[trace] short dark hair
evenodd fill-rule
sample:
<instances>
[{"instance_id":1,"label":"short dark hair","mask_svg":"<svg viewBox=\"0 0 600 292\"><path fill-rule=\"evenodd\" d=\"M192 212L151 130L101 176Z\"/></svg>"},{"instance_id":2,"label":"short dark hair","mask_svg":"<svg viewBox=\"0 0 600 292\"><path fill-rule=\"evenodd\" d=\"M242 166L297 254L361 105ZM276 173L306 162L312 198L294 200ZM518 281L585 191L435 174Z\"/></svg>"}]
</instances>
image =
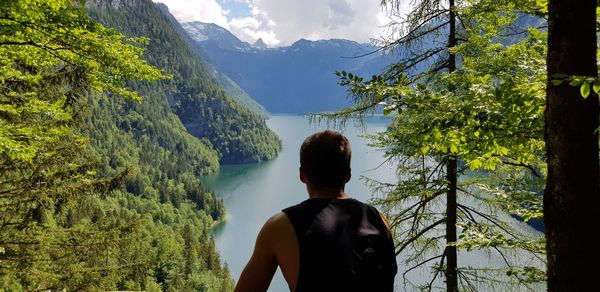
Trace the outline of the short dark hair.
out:
<instances>
[{"instance_id":1,"label":"short dark hair","mask_svg":"<svg viewBox=\"0 0 600 292\"><path fill-rule=\"evenodd\" d=\"M315 133L305 139L300 148L300 166L303 173L310 183L317 187L328 187L343 188L346 182L346 177L350 174L351 148L348 139L340 133L331 130L324 131Z\"/></svg>"}]
</instances>

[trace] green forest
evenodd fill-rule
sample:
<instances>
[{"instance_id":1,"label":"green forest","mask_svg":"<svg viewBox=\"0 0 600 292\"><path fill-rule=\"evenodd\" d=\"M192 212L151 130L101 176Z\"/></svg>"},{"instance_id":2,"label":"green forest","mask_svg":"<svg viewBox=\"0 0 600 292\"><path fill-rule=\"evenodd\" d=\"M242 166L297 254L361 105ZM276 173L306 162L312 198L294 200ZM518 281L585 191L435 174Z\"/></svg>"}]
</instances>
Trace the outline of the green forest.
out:
<instances>
[{"instance_id":1,"label":"green forest","mask_svg":"<svg viewBox=\"0 0 600 292\"><path fill-rule=\"evenodd\" d=\"M216 249L210 228L227 217L223 201L201 183L199 176L214 173L224 164L255 163L275 158L283 145L263 119L269 115L225 75L216 74L165 7L148 0L0 0L0 291L95 291L118 290L170 291L233 291L234 281ZM381 0L379 5L390 15L389 34L374 42L382 52L399 55L397 62L380 74L365 78L343 70L336 73L355 105L332 113L312 114L312 120L342 122L381 112L391 119L383 133L368 133L374 147L382 148L387 158L399 162L397 183L380 183L375 177L367 181L376 194L373 201L386 215L395 238L397 254L407 255L406 272L431 265L430 283L396 283L406 290L442 290L451 291L506 290L594 291L600 258L594 229L600 221L599 98L597 33L600 29L598 1L540 0L415 0L409 14L404 17L399 0ZM507 264L501 268L460 266L457 253L481 250L499 254ZM544 237L531 237L512 228L511 224L497 215L497 210L524 221L543 222ZM505 254L538 258L542 265L521 265Z\"/></svg>"},{"instance_id":2,"label":"green forest","mask_svg":"<svg viewBox=\"0 0 600 292\"><path fill-rule=\"evenodd\" d=\"M168 15L151 1L128 1L117 7L109 1L3 1L0 16L0 49L2 74L1 131L1 180L0 291L66 290L231 291L233 283L227 269L222 265L209 232L212 225L225 217L223 203L202 186L197 176L217 171L220 163L255 162L273 158L281 147L279 139L266 126L260 115L246 108L224 92L180 33L174 29Z\"/></svg>"}]
</instances>

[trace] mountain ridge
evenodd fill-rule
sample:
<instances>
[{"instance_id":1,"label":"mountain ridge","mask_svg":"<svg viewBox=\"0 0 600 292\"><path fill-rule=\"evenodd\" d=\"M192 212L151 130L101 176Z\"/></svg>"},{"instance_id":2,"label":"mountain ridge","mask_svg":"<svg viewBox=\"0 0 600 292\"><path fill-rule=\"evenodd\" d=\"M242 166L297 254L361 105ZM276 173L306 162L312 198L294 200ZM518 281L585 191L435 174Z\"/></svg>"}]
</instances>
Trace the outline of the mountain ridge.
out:
<instances>
[{"instance_id":1,"label":"mountain ridge","mask_svg":"<svg viewBox=\"0 0 600 292\"><path fill-rule=\"evenodd\" d=\"M200 42L216 42L221 48L228 49L236 48L241 49L266 49L275 50L288 48L300 43L309 43L320 44L335 43L339 44L342 43L374 48L376 48L368 43L362 43L352 40L340 38L335 38L312 40L301 38L288 45L270 47L265 44L262 38L257 39L253 44L242 40L234 34L225 28L214 23L203 22L199 21L188 21L184 22L180 22L182 26L195 41Z\"/></svg>"},{"instance_id":2,"label":"mountain ridge","mask_svg":"<svg viewBox=\"0 0 600 292\"><path fill-rule=\"evenodd\" d=\"M195 21L197 22L184 22L182 26L196 43L206 54L210 63L233 80L246 92L270 112L295 114L311 112L333 111L352 105L345 88L337 84L339 80L335 73L337 71L348 71L358 75L369 76L379 73L393 62L393 56L383 54L370 44L362 44L351 40L339 39L320 40L316 41L301 39L288 46L265 48L261 49L241 40L229 31L217 25Z\"/></svg>"}]
</instances>

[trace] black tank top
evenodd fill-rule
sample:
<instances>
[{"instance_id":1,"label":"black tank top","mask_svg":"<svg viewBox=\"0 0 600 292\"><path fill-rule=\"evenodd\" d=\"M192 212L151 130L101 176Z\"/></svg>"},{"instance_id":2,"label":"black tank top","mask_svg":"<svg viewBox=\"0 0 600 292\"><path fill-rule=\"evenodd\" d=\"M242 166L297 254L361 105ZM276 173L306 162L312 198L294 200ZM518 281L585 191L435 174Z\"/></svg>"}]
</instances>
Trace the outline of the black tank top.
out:
<instances>
[{"instance_id":1,"label":"black tank top","mask_svg":"<svg viewBox=\"0 0 600 292\"><path fill-rule=\"evenodd\" d=\"M299 244L300 264L296 292L343 291L393 291L394 277L397 271L394 245L391 235L377 210L373 207L353 199L309 199L299 204L282 210L287 215L295 229Z\"/></svg>"}]
</instances>

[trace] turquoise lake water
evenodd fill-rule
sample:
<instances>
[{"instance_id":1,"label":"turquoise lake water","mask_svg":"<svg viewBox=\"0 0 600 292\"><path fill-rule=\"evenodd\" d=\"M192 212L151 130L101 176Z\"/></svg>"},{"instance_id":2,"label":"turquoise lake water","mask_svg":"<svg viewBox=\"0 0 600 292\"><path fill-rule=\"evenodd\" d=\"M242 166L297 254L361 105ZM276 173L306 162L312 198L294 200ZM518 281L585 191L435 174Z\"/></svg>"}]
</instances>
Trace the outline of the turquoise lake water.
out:
<instances>
[{"instance_id":1,"label":"turquoise lake water","mask_svg":"<svg viewBox=\"0 0 600 292\"><path fill-rule=\"evenodd\" d=\"M283 151L273 160L255 164L235 165L223 166L219 172L203 178L204 183L224 200L227 212L227 220L214 228L215 241L223 261L227 263L233 277L236 281L252 253L255 237L266 220L286 207L301 202L307 198L305 186L298 179L299 155L299 148L305 137L317 131L329 128L324 124L317 125L309 123L303 116L279 116L275 115L267 121L268 126L278 134L283 143ZM350 123L343 129L337 129L349 138L352 149L352 178L346 187L346 191L350 196L366 202L372 197L372 193L359 177L363 176L386 182L396 182L395 165L387 162L383 156L383 150L368 147L369 140L360 136L361 134L372 133L385 130L386 119L368 119L362 130ZM477 266L482 264L501 265L501 260L496 256L483 252L459 253L459 263ZM279 269L271 284L269 291L279 292L289 291ZM411 272L411 281L419 282L427 279L431 276L428 270ZM533 229L515 220L525 231L535 233ZM401 280L397 278L398 292L405 289ZM402 258L398 257L400 275L403 271Z\"/></svg>"}]
</instances>

